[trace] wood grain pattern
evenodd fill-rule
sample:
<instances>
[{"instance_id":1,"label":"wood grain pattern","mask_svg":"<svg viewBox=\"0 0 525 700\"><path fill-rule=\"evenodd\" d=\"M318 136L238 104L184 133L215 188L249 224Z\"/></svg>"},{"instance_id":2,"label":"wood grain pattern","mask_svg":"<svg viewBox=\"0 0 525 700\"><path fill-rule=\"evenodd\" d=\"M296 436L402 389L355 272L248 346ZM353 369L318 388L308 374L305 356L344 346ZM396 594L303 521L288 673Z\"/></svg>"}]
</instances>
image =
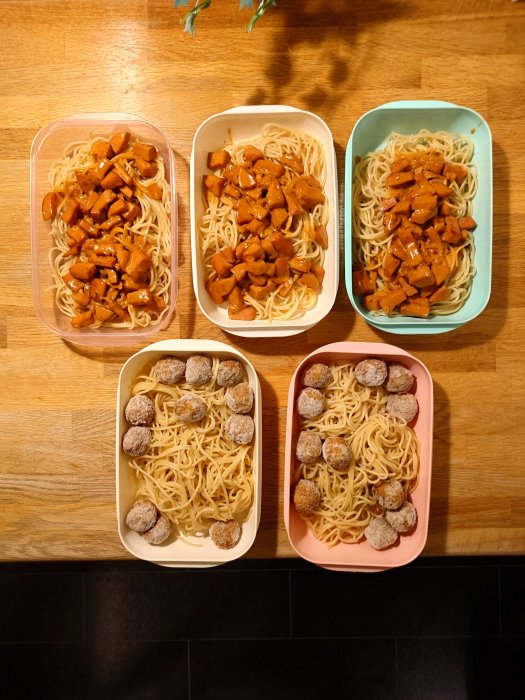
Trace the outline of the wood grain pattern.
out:
<instances>
[{"instance_id":1,"label":"wood grain pattern","mask_svg":"<svg viewBox=\"0 0 525 700\"><path fill-rule=\"evenodd\" d=\"M250 36L242 31L249 13L238 13L238 0L218 0L198 21L195 39L183 33L171 0L112 0L102 3L56 0L3 0L0 21L0 164L0 371L2 391L0 410L0 560L127 558L116 531L114 471L114 408L119 368L132 351L75 348L49 333L35 316L32 303L29 232L29 150L34 133L48 121L73 113L96 111L129 111L157 123L168 135L176 157L179 192L180 287L176 313L170 325L158 338L208 337L235 345L256 365L262 384L265 434L276 438L265 442L263 508L259 534L249 557L293 556L283 525L283 478L286 395L291 374L304 355L325 343L340 340L393 342L418 356L429 368L435 381L434 471L427 555L525 553L525 383L523 369L524 321L525 149L525 4L503 0L376 0L281 0ZM376 331L355 315L345 293L342 251L340 288L333 310L322 322L299 338L263 341L238 339L211 325L198 310L192 290L189 232L189 162L193 133L207 116L239 104L284 103L317 112L330 126L335 140L341 184L346 143L356 119L365 111L391 99L446 99L479 110L491 125L494 142L494 236L493 291L489 305L479 318L451 333L436 337L392 336Z\"/></svg>"}]
</instances>

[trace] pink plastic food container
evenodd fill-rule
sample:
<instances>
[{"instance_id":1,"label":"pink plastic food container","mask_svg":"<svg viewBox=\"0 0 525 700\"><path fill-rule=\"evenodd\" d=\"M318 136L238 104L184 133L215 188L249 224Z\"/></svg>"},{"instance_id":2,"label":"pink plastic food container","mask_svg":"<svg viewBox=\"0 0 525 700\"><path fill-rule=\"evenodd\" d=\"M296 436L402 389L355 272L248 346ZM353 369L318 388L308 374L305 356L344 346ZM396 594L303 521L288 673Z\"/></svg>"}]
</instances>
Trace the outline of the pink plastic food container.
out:
<instances>
[{"instance_id":1,"label":"pink plastic food container","mask_svg":"<svg viewBox=\"0 0 525 700\"><path fill-rule=\"evenodd\" d=\"M120 113L95 113L76 115L52 122L40 130L33 140L30 158L31 168L31 192L30 196L33 294L35 309L38 316L49 329L67 340L80 345L103 346L120 346L137 344L149 340L159 331L167 326L174 310L177 296L177 194L174 156L164 133L154 125L136 116ZM97 329L85 328L75 329L70 322L70 318L61 313L55 302L49 254L51 243L49 223L43 221L41 211L42 198L51 188L48 177L53 162L61 158L67 145L76 141L87 141L96 136L108 139L114 132L128 130L142 141L155 145L164 161L166 178L171 190L170 213L172 238L171 255L171 272L172 278L167 312L159 324L143 328L123 329L102 327Z\"/></svg>"},{"instance_id":2,"label":"pink plastic food container","mask_svg":"<svg viewBox=\"0 0 525 700\"><path fill-rule=\"evenodd\" d=\"M423 363L400 348L382 343L362 343L342 342L323 346L305 358L298 366L291 380L288 397L285 455L284 520L290 542L295 551L303 558L322 567L335 570L365 572L379 571L408 564L421 553L426 543L428 528L431 481L433 421L433 383L429 372ZM419 442L420 452L419 484L409 497L417 511L417 525L412 533L400 536L396 545L381 551L373 549L364 539L357 544L339 544L331 548L315 538L304 520L299 516L291 502L291 490L294 468L297 461L295 450L297 436L301 429L301 419L295 408L296 397L303 387L301 377L305 368L316 362L328 364L339 362L359 361L370 357L398 362L408 368L415 375L414 392L419 404L419 413L413 428Z\"/></svg>"}]
</instances>

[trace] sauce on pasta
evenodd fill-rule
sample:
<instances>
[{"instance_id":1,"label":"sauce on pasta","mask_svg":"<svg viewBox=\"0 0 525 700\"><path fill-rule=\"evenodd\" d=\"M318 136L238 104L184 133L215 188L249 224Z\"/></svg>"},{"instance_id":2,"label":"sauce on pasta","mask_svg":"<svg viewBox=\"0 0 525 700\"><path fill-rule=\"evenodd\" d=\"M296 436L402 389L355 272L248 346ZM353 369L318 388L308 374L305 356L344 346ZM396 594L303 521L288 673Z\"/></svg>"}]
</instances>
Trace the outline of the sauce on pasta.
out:
<instances>
[{"instance_id":1,"label":"sauce on pasta","mask_svg":"<svg viewBox=\"0 0 525 700\"><path fill-rule=\"evenodd\" d=\"M207 155L209 172L203 179L207 209L200 226L207 291L218 305L227 304L229 319L243 321L259 320L276 321L298 318L315 305L324 277L324 252L328 246L327 232L328 210L323 188L326 177L325 158L322 145L308 134L290 131L277 125L267 125L260 138L245 144L235 144Z\"/></svg>"},{"instance_id":2,"label":"sauce on pasta","mask_svg":"<svg viewBox=\"0 0 525 700\"><path fill-rule=\"evenodd\" d=\"M476 225L472 215L472 200L477 190L477 176L472 164L473 146L468 138L423 130L414 136L391 134L384 151L369 154L357 163L354 173L353 208L353 291L362 297L362 305L373 314L413 316L427 318L430 314L441 315L454 313L464 304L470 292L474 268L474 244L472 232Z\"/></svg>"},{"instance_id":3,"label":"sauce on pasta","mask_svg":"<svg viewBox=\"0 0 525 700\"><path fill-rule=\"evenodd\" d=\"M168 310L169 302L171 241L169 187L165 177L163 159L153 145L140 142L129 131L117 132L107 141L99 137L86 142L71 143L65 150L64 157L53 164L49 177L52 190L45 195L42 204L43 219L50 222L52 245L49 256L56 290L56 302L60 311L71 318L71 324L77 328L102 326L129 329L158 324Z\"/></svg>"}]
</instances>

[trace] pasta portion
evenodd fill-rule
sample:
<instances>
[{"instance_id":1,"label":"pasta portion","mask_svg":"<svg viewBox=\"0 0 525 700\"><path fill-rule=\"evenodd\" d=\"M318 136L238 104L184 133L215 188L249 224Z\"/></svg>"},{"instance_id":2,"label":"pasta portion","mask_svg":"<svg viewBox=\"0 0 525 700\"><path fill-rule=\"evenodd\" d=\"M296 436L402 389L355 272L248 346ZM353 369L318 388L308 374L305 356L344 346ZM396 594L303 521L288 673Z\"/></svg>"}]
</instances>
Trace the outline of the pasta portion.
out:
<instances>
[{"instance_id":1,"label":"pasta portion","mask_svg":"<svg viewBox=\"0 0 525 700\"><path fill-rule=\"evenodd\" d=\"M331 547L340 543L354 543L362 539L364 530L371 520L381 512L372 491L373 487L386 480L396 479L402 483L405 497L417 486L419 461L418 444L415 434L402 418L385 412L389 392L381 386L363 386L356 380L353 363L332 365L330 379L323 391L325 402L324 412L318 417L303 421L302 429L317 432L323 441L329 438L342 438L350 445L351 461L346 469L336 469L320 457L311 463L299 462L294 474L293 484L304 478L316 485L321 497L318 506L313 513L302 514L316 538Z\"/></svg>"},{"instance_id":2,"label":"pasta portion","mask_svg":"<svg viewBox=\"0 0 525 700\"><path fill-rule=\"evenodd\" d=\"M233 320L265 320L269 322L297 319L316 304L324 276L324 259L328 241L326 230L329 214L326 197L323 190L326 179L326 160L322 144L309 134L292 131L270 123L259 137L247 143L237 143L208 155L208 166L215 174L204 176L204 192L208 206L200 224L200 235L207 290L217 304L228 304L229 317Z\"/></svg>"},{"instance_id":3,"label":"pasta portion","mask_svg":"<svg viewBox=\"0 0 525 700\"><path fill-rule=\"evenodd\" d=\"M130 329L158 324L168 311L171 279L170 260L171 255L170 188L166 178L163 159L154 146L140 142L128 132L119 132L108 141L98 137L86 141L71 143L65 150L63 158L53 163L49 175L51 189L44 198L42 205L43 218L50 223L51 246L49 254L57 307L68 317L75 328L104 327Z\"/></svg>"},{"instance_id":4,"label":"pasta portion","mask_svg":"<svg viewBox=\"0 0 525 700\"><path fill-rule=\"evenodd\" d=\"M446 133L423 130L413 136L391 133L384 150L369 154L355 165L352 200L353 214L353 272L354 292L362 295L362 303L372 314L421 316L452 314L463 306L470 293L474 274L473 203L477 188L477 173L472 163L473 143L466 137Z\"/></svg>"},{"instance_id":5,"label":"pasta portion","mask_svg":"<svg viewBox=\"0 0 525 700\"><path fill-rule=\"evenodd\" d=\"M207 536L210 525L216 521L246 521L252 506L254 495L253 446L249 444L238 444L227 437L224 428L231 414L226 402L227 388L216 384L219 359L213 358L211 378L205 384L198 386L182 381L172 385L160 383L153 370L137 378L132 390L133 395L146 395L154 402L155 412L153 421L149 426L151 438L147 451L129 462L137 477L137 496L151 501L174 525L180 536ZM177 417L175 407L178 400L187 396L198 397L206 403L206 412L199 422L185 423Z\"/></svg>"}]
</instances>

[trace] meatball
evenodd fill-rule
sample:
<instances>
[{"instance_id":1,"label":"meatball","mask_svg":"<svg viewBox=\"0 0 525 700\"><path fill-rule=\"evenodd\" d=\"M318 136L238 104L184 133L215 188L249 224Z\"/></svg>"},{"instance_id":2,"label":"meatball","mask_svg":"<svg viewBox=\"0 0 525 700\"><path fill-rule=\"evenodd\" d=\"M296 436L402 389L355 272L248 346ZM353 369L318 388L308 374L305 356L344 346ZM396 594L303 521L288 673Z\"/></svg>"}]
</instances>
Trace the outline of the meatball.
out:
<instances>
[{"instance_id":1,"label":"meatball","mask_svg":"<svg viewBox=\"0 0 525 700\"><path fill-rule=\"evenodd\" d=\"M380 506L388 510L396 510L401 506L404 501L404 491L402 483L397 480L393 479L380 482L373 487L373 494Z\"/></svg>"},{"instance_id":2,"label":"meatball","mask_svg":"<svg viewBox=\"0 0 525 700\"><path fill-rule=\"evenodd\" d=\"M160 545L168 538L171 533L172 526L170 521L165 515L160 515L153 526L141 535L150 545Z\"/></svg>"},{"instance_id":3,"label":"meatball","mask_svg":"<svg viewBox=\"0 0 525 700\"><path fill-rule=\"evenodd\" d=\"M187 394L176 400L174 407L174 412L178 419L185 423L194 423L200 421L205 415L207 406L204 400L200 397L196 395Z\"/></svg>"},{"instance_id":4,"label":"meatball","mask_svg":"<svg viewBox=\"0 0 525 700\"><path fill-rule=\"evenodd\" d=\"M206 383L211 379L212 373L212 363L209 357L198 355L192 355L186 362L185 379L187 383L194 385L201 385Z\"/></svg>"},{"instance_id":5,"label":"meatball","mask_svg":"<svg viewBox=\"0 0 525 700\"><path fill-rule=\"evenodd\" d=\"M157 521L158 513L156 506L150 501L146 499L138 499L133 505L126 517L126 525L131 529L137 532L143 533L153 527Z\"/></svg>"},{"instance_id":6,"label":"meatball","mask_svg":"<svg viewBox=\"0 0 525 700\"><path fill-rule=\"evenodd\" d=\"M320 457L322 450L322 443L320 435L317 433L309 430L305 430L300 433L297 441L296 452L297 459L301 462L308 463L313 463Z\"/></svg>"},{"instance_id":7,"label":"meatball","mask_svg":"<svg viewBox=\"0 0 525 700\"><path fill-rule=\"evenodd\" d=\"M297 409L300 415L308 419L312 419L318 417L324 409L325 400L323 395L317 388L307 387L301 391L297 399Z\"/></svg>"},{"instance_id":8,"label":"meatball","mask_svg":"<svg viewBox=\"0 0 525 700\"><path fill-rule=\"evenodd\" d=\"M365 538L372 547L377 550L382 550L394 544L398 538L398 534L394 528L386 521L384 517L380 516L372 519L368 526L364 530Z\"/></svg>"},{"instance_id":9,"label":"meatball","mask_svg":"<svg viewBox=\"0 0 525 700\"><path fill-rule=\"evenodd\" d=\"M232 387L229 387L226 391L226 402L231 411L242 414L248 413L252 410L254 395L251 386L246 382L242 382Z\"/></svg>"},{"instance_id":10,"label":"meatball","mask_svg":"<svg viewBox=\"0 0 525 700\"><path fill-rule=\"evenodd\" d=\"M133 425L138 425L145 426L149 425L153 422L155 414L155 407L153 401L148 396L142 395L138 395L131 398L127 404L125 410L125 416L127 421Z\"/></svg>"},{"instance_id":11,"label":"meatball","mask_svg":"<svg viewBox=\"0 0 525 700\"><path fill-rule=\"evenodd\" d=\"M212 540L217 547L221 549L230 549L236 545L239 541L241 536L241 527L237 520L231 520L227 521L216 521L211 524L209 528L209 533Z\"/></svg>"},{"instance_id":12,"label":"meatball","mask_svg":"<svg viewBox=\"0 0 525 700\"><path fill-rule=\"evenodd\" d=\"M385 361L369 358L359 362L355 367L354 373L357 381L361 384L365 386L373 387L382 385L385 381L387 377L387 366Z\"/></svg>"},{"instance_id":13,"label":"meatball","mask_svg":"<svg viewBox=\"0 0 525 700\"><path fill-rule=\"evenodd\" d=\"M236 443L244 445L250 443L253 439L255 427L253 419L248 415L238 414L234 414L227 419L224 428L226 437Z\"/></svg>"},{"instance_id":14,"label":"meatball","mask_svg":"<svg viewBox=\"0 0 525 700\"><path fill-rule=\"evenodd\" d=\"M220 386L233 386L241 381L243 376L243 369L240 362L233 360L226 360L220 362L218 366L216 380Z\"/></svg>"},{"instance_id":15,"label":"meatball","mask_svg":"<svg viewBox=\"0 0 525 700\"><path fill-rule=\"evenodd\" d=\"M321 501L321 492L315 483L305 479L301 479L296 485L293 496L293 502L298 513L302 515L309 515L319 508Z\"/></svg>"},{"instance_id":16,"label":"meatball","mask_svg":"<svg viewBox=\"0 0 525 700\"><path fill-rule=\"evenodd\" d=\"M416 416L419 409L416 397L412 394L394 394L389 396L386 403L386 411L402 418L409 424Z\"/></svg>"},{"instance_id":17,"label":"meatball","mask_svg":"<svg viewBox=\"0 0 525 700\"><path fill-rule=\"evenodd\" d=\"M304 385L307 386L317 388L322 388L326 387L331 377L331 372L329 367L322 363L315 363L305 370L302 379Z\"/></svg>"},{"instance_id":18,"label":"meatball","mask_svg":"<svg viewBox=\"0 0 525 700\"><path fill-rule=\"evenodd\" d=\"M414 506L409 501L405 501L398 510L388 511L385 514L385 518L389 523L397 532L404 533L410 531L416 523L417 517L417 512Z\"/></svg>"},{"instance_id":19,"label":"meatball","mask_svg":"<svg viewBox=\"0 0 525 700\"><path fill-rule=\"evenodd\" d=\"M410 391L414 381L414 376L410 370L398 363L393 363L388 366L388 376L384 386L389 392L402 394Z\"/></svg>"},{"instance_id":20,"label":"meatball","mask_svg":"<svg viewBox=\"0 0 525 700\"><path fill-rule=\"evenodd\" d=\"M329 437L323 442L322 453L325 460L332 468L339 470L347 469L350 465L352 455L350 447L344 439L339 437Z\"/></svg>"},{"instance_id":21,"label":"meatball","mask_svg":"<svg viewBox=\"0 0 525 700\"><path fill-rule=\"evenodd\" d=\"M141 426L132 426L126 433L123 438L122 448L126 455L134 457L144 454L147 450L151 440L152 434L149 428Z\"/></svg>"},{"instance_id":22,"label":"meatball","mask_svg":"<svg viewBox=\"0 0 525 700\"><path fill-rule=\"evenodd\" d=\"M153 372L158 382L166 384L175 384L184 377L186 366L186 362L174 357L167 357L159 360L153 367Z\"/></svg>"}]
</instances>

